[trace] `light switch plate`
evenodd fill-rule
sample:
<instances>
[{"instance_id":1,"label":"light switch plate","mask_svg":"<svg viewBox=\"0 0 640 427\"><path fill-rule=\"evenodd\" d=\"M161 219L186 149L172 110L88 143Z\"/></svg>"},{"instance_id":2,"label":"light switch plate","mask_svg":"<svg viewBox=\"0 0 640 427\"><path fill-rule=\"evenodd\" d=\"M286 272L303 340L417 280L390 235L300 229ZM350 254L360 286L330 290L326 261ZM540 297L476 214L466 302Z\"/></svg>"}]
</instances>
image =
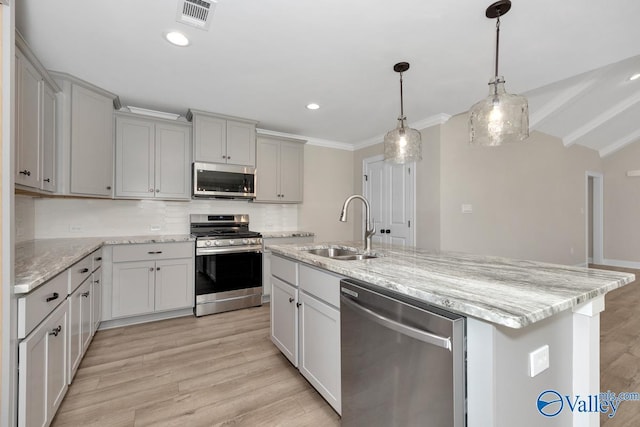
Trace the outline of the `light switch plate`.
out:
<instances>
[{"instance_id":1,"label":"light switch plate","mask_svg":"<svg viewBox=\"0 0 640 427\"><path fill-rule=\"evenodd\" d=\"M529 353L529 376L534 377L549 368L549 345L545 345Z\"/></svg>"}]
</instances>

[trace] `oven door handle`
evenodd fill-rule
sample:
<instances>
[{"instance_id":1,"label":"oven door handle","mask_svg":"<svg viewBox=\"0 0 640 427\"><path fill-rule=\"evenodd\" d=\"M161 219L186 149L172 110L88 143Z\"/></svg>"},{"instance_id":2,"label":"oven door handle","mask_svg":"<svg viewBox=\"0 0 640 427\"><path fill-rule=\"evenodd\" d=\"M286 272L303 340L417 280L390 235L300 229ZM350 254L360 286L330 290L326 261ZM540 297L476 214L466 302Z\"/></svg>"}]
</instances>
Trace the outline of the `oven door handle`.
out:
<instances>
[{"instance_id":1,"label":"oven door handle","mask_svg":"<svg viewBox=\"0 0 640 427\"><path fill-rule=\"evenodd\" d=\"M262 246L229 246L231 247L208 248L197 248L196 252L196 256L205 255L225 254L234 253L262 253Z\"/></svg>"}]
</instances>

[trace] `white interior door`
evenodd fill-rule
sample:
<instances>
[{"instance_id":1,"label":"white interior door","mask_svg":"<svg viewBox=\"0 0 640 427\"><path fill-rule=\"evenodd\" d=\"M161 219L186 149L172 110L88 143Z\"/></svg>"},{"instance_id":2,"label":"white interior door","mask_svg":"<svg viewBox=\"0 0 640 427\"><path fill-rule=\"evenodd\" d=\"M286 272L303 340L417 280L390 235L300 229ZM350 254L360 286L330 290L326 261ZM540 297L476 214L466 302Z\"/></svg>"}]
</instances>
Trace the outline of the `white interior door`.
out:
<instances>
[{"instance_id":1,"label":"white interior door","mask_svg":"<svg viewBox=\"0 0 640 427\"><path fill-rule=\"evenodd\" d=\"M400 165L385 163L382 156L375 156L364 160L363 165L364 176L363 185L363 193L370 203L372 219L376 228L376 234L373 239L374 243L389 243L402 246L413 246L415 241L414 206L415 193L414 189L415 183L415 163Z\"/></svg>"}]
</instances>

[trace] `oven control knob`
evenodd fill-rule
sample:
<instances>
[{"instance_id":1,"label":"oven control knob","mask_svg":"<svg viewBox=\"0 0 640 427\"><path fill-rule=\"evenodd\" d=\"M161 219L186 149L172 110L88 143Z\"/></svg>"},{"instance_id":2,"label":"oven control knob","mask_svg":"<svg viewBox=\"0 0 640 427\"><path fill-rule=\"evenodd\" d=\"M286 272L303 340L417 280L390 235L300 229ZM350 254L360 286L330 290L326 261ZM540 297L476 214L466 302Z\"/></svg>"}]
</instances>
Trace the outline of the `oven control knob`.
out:
<instances>
[{"instance_id":1,"label":"oven control knob","mask_svg":"<svg viewBox=\"0 0 640 427\"><path fill-rule=\"evenodd\" d=\"M215 242L214 240L214 245L216 246L220 246L222 242L220 240L216 240Z\"/></svg>"},{"instance_id":2,"label":"oven control knob","mask_svg":"<svg viewBox=\"0 0 640 427\"><path fill-rule=\"evenodd\" d=\"M229 240L228 242L230 246L235 245L235 244L234 240Z\"/></svg>"},{"instance_id":3,"label":"oven control knob","mask_svg":"<svg viewBox=\"0 0 640 427\"><path fill-rule=\"evenodd\" d=\"M211 246L212 242L211 244L211 241L208 240L204 242L204 245L208 247Z\"/></svg>"},{"instance_id":4,"label":"oven control knob","mask_svg":"<svg viewBox=\"0 0 640 427\"><path fill-rule=\"evenodd\" d=\"M249 244L249 240L247 239L243 239L242 242L244 245Z\"/></svg>"}]
</instances>

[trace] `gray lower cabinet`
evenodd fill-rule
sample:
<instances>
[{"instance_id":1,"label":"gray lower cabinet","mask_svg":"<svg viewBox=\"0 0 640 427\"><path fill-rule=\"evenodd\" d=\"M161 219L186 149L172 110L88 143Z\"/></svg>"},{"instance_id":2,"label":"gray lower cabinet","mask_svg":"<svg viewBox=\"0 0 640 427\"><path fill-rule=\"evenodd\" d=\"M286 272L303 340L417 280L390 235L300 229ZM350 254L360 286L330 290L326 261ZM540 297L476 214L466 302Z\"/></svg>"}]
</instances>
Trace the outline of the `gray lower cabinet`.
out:
<instances>
[{"instance_id":1,"label":"gray lower cabinet","mask_svg":"<svg viewBox=\"0 0 640 427\"><path fill-rule=\"evenodd\" d=\"M339 283L342 277L277 255L272 255L271 276L272 291L271 300L271 337L273 342L309 382L340 415L341 411L341 387Z\"/></svg>"},{"instance_id":2,"label":"gray lower cabinet","mask_svg":"<svg viewBox=\"0 0 640 427\"><path fill-rule=\"evenodd\" d=\"M45 426L50 424L68 388L67 375L68 359L67 361L68 304L66 300L50 314L19 344L20 370L18 389L18 426Z\"/></svg>"},{"instance_id":3,"label":"gray lower cabinet","mask_svg":"<svg viewBox=\"0 0 640 427\"><path fill-rule=\"evenodd\" d=\"M272 292L271 279L271 259L272 253L268 248L269 245L274 245L294 243L298 244L311 243L314 241L314 235L309 236L298 236L276 237L263 237L263 302L269 299Z\"/></svg>"},{"instance_id":4,"label":"gray lower cabinet","mask_svg":"<svg viewBox=\"0 0 640 427\"><path fill-rule=\"evenodd\" d=\"M91 280L85 280L69 297L69 375L68 382L71 383L75 374L92 338L92 323L91 312L92 308L91 297Z\"/></svg>"},{"instance_id":5,"label":"gray lower cabinet","mask_svg":"<svg viewBox=\"0 0 640 427\"><path fill-rule=\"evenodd\" d=\"M194 306L194 253L193 242L182 242L178 243L118 245L113 247L113 257L110 293L110 319L122 318L149 314L166 311L190 308Z\"/></svg>"}]
</instances>

